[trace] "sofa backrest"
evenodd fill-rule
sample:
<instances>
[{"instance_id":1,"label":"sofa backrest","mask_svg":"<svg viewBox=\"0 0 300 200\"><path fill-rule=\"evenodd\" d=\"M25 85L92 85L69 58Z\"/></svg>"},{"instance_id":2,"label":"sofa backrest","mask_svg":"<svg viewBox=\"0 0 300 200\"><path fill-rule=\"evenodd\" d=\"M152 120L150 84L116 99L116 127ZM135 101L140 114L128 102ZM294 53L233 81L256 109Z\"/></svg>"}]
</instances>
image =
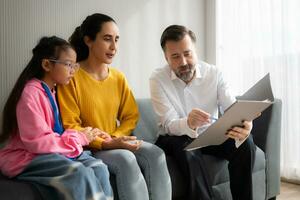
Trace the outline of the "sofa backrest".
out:
<instances>
[{"instance_id":1,"label":"sofa backrest","mask_svg":"<svg viewBox=\"0 0 300 200\"><path fill-rule=\"evenodd\" d=\"M133 135L137 136L138 139L141 139L148 142L153 143L156 141L158 132L157 117L153 109L151 101L148 97L147 99L138 99L136 100L138 104L140 116L139 119L136 129L133 131Z\"/></svg>"}]
</instances>

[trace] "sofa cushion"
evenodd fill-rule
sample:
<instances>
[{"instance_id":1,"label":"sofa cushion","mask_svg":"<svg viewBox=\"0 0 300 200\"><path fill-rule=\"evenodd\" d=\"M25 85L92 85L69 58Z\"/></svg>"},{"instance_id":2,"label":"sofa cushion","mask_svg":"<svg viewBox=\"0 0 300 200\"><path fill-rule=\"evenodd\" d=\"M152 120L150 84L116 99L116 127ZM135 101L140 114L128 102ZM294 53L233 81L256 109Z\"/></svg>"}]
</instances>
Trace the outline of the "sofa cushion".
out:
<instances>
[{"instance_id":1,"label":"sofa cushion","mask_svg":"<svg viewBox=\"0 0 300 200\"><path fill-rule=\"evenodd\" d=\"M227 160L222 159L209 155L203 155L203 158L205 161L206 168L209 168L208 172L208 176L210 177L212 185L222 184L223 183L229 181L228 162ZM259 148L257 147L256 151L256 155L254 164L253 173L254 173L261 170L265 171L265 155L263 151Z\"/></svg>"},{"instance_id":2,"label":"sofa cushion","mask_svg":"<svg viewBox=\"0 0 300 200\"><path fill-rule=\"evenodd\" d=\"M37 200L42 199L38 191L35 187L35 186L28 182L24 182L6 178L0 172L0 188L1 200L13 200L11 199L18 200Z\"/></svg>"}]
</instances>

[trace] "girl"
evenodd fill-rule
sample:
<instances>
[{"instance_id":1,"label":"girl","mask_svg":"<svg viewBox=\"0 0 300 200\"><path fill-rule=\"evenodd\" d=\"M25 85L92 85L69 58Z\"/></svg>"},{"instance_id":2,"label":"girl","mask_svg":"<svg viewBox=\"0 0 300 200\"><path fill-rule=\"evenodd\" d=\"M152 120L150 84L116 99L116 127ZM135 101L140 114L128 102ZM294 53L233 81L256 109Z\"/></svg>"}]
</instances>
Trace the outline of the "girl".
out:
<instances>
[{"instance_id":1,"label":"girl","mask_svg":"<svg viewBox=\"0 0 300 200\"><path fill-rule=\"evenodd\" d=\"M90 144L90 147L101 151L96 151L94 156L101 159L107 164L110 171L116 178L116 183L119 199L124 200L142 200L146 199L165 200L171 199L171 189L170 180L163 151L155 145L149 143L136 140L136 137L130 135L136 125L138 118L138 108L132 93L124 76L120 71L110 66L118 48L119 32L118 28L115 22L111 17L101 14L94 14L87 17L83 22L79 28L78 26L70 39L70 43L74 46L78 56L77 61L82 65L69 84L58 88L58 96L65 128L73 128L79 130L86 126L90 126L101 130L103 134L107 134L107 139L103 139L98 137Z\"/></svg>"},{"instance_id":2,"label":"girl","mask_svg":"<svg viewBox=\"0 0 300 200\"><path fill-rule=\"evenodd\" d=\"M2 173L10 177L14 177L19 180L30 181L36 185L44 199L74 199L78 200L93 199L99 199L103 200L112 198L112 191L109 182L109 176L107 168L101 160L97 160L90 156L88 152L83 152L82 145L86 145L98 135L102 136L98 129L86 128L79 131L69 129L63 130L57 105L55 99L55 84L67 84L73 76L79 65L76 61L76 53L72 48L69 43L62 39L53 36L51 37L43 37L32 51L33 56L28 64L19 77L4 107L3 118L2 136L1 141L9 140L7 144L0 152L0 168Z\"/></svg>"}]
</instances>

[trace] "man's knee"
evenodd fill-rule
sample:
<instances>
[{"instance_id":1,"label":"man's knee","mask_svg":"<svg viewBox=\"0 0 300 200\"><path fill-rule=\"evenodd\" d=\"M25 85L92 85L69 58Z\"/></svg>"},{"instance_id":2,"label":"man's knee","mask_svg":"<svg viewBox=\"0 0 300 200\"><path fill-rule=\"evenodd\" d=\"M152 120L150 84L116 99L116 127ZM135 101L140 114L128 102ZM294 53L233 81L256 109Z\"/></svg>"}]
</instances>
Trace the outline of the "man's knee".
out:
<instances>
[{"instance_id":1,"label":"man's knee","mask_svg":"<svg viewBox=\"0 0 300 200\"><path fill-rule=\"evenodd\" d=\"M256 146L253 140L252 136L249 136L243 143L239 148L244 152L249 154L250 155L254 155L256 151Z\"/></svg>"},{"instance_id":2,"label":"man's knee","mask_svg":"<svg viewBox=\"0 0 300 200\"><path fill-rule=\"evenodd\" d=\"M166 135L168 136L160 136L157 141L156 144L164 150L167 155L172 155L184 152L184 148L194 140L185 135L181 136L170 136Z\"/></svg>"}]
</instances>

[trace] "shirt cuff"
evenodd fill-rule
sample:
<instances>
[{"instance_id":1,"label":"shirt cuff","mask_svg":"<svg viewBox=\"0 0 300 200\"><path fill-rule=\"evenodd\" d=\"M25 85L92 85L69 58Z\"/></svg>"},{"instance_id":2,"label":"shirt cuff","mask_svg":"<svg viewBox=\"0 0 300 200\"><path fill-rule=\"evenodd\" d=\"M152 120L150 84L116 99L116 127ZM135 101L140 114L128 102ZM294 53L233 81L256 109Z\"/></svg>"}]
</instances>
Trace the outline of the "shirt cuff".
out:
<instances>
[{"instance_id":1,"label":"shirt cuff","mask_svg":"<svg viewBox=\"0 0 300 200\"><path fill-rule=\"evenodd\" d=\"M191 129L188 125L187 120L187 118L183 118L181 119L180 120L180 129L182 130L182 134L185 135L189 136L191 138L196 138L200 135L197 132L198 127L197 129L196 127L196 130Z\"/></svg>"},{"instance_id":2,"label":"shirt cuff","mask_svg":"<svg viewBox=\"0 0 300 200\"><path fill-rule=\"evenodd\" d=\"M206 124L200 127L197 127L196 131L198 134L199 135L206 131L206 129L210 127L211 125L211 123L207 124Z\"/></svg>"},{"instance_id":3,"label":"shirt cuff","mask_svg":"<svg viewBox=\"0 0 300 200\"><path fill-rule=\"evenodd\" d=\"M250 133L246 138L242 140L236 139L235 140L235 144L236 148L240 148L238 147L241 146L245 140L249 137Z\"/></svg>"}]
</instances>

